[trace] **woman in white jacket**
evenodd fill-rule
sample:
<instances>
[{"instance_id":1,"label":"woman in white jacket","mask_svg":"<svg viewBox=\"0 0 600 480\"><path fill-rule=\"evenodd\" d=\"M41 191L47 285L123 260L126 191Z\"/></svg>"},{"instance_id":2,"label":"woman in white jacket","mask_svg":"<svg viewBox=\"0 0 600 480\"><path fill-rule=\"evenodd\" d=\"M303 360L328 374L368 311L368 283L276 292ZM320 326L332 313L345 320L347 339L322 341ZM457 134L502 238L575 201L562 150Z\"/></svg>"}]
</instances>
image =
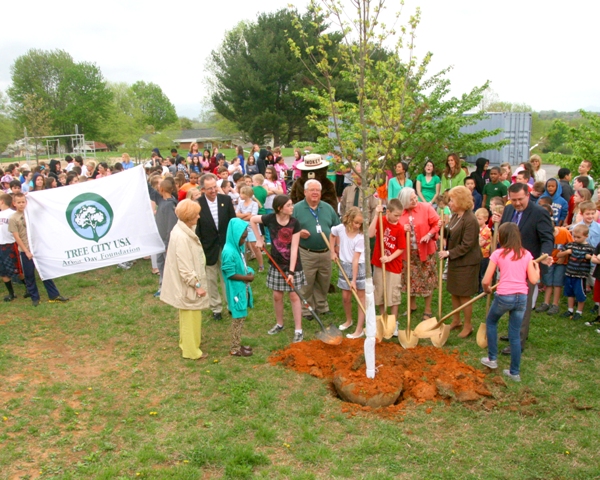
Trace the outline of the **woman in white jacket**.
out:
<instances>
[{"instance_id":1,"label":"woman in white jacket","mask_svg":"<svg viewBox=\"0 0 600 480\"><path fill-rule=\"evenodd\" d=\"M170 235L170 239L167 250L160 300L179 309L180 336L179 343L184 358L203 360L209 355L200 350L201 335L201 310L209 307L209 303L206 290L202 287L206 285L205 258L201 244L195 233L196 226L200 211L200 206L197 202L187 199L179 203L175 210L178 220Z\"/></svg>"}]
</instances>

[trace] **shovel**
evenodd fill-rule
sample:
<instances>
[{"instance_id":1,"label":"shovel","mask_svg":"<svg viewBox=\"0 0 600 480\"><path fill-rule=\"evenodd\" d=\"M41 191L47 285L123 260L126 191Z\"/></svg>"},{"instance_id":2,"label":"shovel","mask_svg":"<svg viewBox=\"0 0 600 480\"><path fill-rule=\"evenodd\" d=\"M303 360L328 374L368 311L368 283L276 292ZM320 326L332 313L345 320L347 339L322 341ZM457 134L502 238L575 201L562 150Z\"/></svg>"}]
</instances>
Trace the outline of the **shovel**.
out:
<instances>
[{"instance_id":1,"label":"shovel","mask_svg":"<svg viewBox=\"0 0 600 480\"><path fill-rule=\"evenodd\" d=\"M342 274L345 280L349 286L359 306L365 316L366 316L366 311L355 289L352 287L351 282L347 275L343 269L338 257L336 257L335 261L339 268L339 270ZM329 250L331 250L330 244L328 239L324 232L321 232L322 237L326 244Z\"/></svg>"},{"instance_id":2,"label":"shovel","mask_svg":"<svg viewBox=\"0 0 600 480\"><path fill-rule=\"evenodd\" d=\"M382 263L383 285L384 311L383 315L376 317L377 331L382 330L382 337L386 339L390 339L396 329L396 318L392 315L388 315L387 310L387 299L386 270L385 263ZM383 213L379 212L380 245L380 253L382 257L385 251L383 223ZM379 341L380 334L375 335Z\"/></svg>"},{"instance_id":3,"label":"shovel","mask_svg":"<svg viewBox=\"0 0 600 480\"><path fill-rule=\"evenodd\" d=\"M437 328L442 325L444 321L468 306L487 295L487 293L483 292L443 317L440 321L436 323L429 328L423 328L422 325L435 319L429 319L419 324L415 330L415 334L419 336L419 338L431 338L434 346L439 347L443 346L447 340L449 331L445 335L444 330ZM549 255L543 254L534 261L538 263L546 259ZM491 287L491 291L493 291L497 288L498 284ZM421 328L418 332L419 326Z\"/></svg>"},{"instance_id":4,"label":"shovel","mask_svg":"<svg viewBox=\"0 0 600 480\"><path fill-rule=\"evenodd\" d=\"M476 342L479 347L483 349L488 346L487 339L487 332L486 323L485 321L480 324L477 333L476 338ZM497 221L494 225L494 233L492 237L491 249L491 253L494 253L497 243L497 238L499 225ZM487 318L491 302L491 294L488 294L486 301L486 313L485 317Z\"/></svg>"},{"instance_id":5,"label":"shovel","mask_svg":"<svg viewBox=\"0 0 600 480\"><path fill-rule=\"evenodd\" d=\"M415 333L410 330L411 315L410 300L411 288L410 267L411 263L410 252L410 231L406 231L406 241L407 263L407 307L407 322L406 331L398 331L398 339L403 348L408 349L413 348L418 344L419 338Z\"/></svg>"},{"instance_id":6,"label":"shovel","mask_svg":"<svg viewBox=\"0 0 600 480\"><path fill-rule=\"evenodd\" d=\"M444 260L439 257L438 286L438 317L441 318L442 316L443 290L442 292L443 284L443 278ZM449 337L450 329L449 325L444 324L439 327L442 331L439 336L446 339ZM444 244L444 226L443 213L442 215L442 221L440 235L440 252L444 251L443 250ZM438 338L432 338L432 344L438 348L444 345L437 345Z\"/></svg>"},{"instance_id":7,"label":"shovel","mask_svg":"<svg viewBox=\"0 0 600 480\"><path fill-rule=\"evenodd\" d=\"M311 306L301 294L297 287L291 282L289 282L285 273L263 246L262 249L273 264L283 277L286 282L294 291L298 296L303 304L317 321L322 331L316 334L316 338L327 344L334 345L338 345L342 343L343 337L341 331L336 326L331 325L326 329L317 314Z\"/></svg>"}]
</instances>

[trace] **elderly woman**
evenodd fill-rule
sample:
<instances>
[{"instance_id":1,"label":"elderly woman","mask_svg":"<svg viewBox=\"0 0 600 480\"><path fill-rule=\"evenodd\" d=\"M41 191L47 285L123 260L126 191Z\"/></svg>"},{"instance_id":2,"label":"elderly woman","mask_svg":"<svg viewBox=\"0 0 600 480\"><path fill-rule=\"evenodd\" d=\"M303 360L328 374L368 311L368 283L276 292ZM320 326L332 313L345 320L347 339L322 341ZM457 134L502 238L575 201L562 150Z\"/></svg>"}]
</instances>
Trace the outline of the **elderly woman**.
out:
<instances>
[{"instance_id":1,"label":"elderly woman","mask_svg":"<svg viewBox=\"0 0 600 480\"><path fill-rule=\"evenodd\" d=\"M425 303L423 318L426 319L432 316L431 308L432 294L437 285L438 280L435 255L436 249L436 241L440 227L440 218L431 204L419 202L418 197L414 189L409 187L403 187L398 197L404 209L399 221L404 227L404 231L411 231L410 252L411 281L410 304L409 308L413 311L417 310L416 297L424 297ZM402 291L406 292L406 282L403 282Z\"/></svg>"},{"instance_id":2,"label":"elderly woman","mask_svg":"<svg viewBox=\"0 0 600 480\"><path fill-rule=\"evenodd\" d=\"M178 309L180 330L179 346L185 359L206 359L208 355L200 350L201 335L201 309L210 308L206 290L202 287L207 284L205 269L205 257L200 241L196 235L195 231L200 211L200 204L186 198L178 204L174 212L179 220L171 232L166 257L160 300Z\"/></svg>"},{"instance_id":3,"label":"elderly woman","mask_svg":"<svg viewBox=\"0 0 600 480\"><path fill-rule=\"evenodd\" d=\"M477 219L472 211L473 207L473 198L471 192L465 186L458 186L451 189L448 194L449 200L449 206L453 214L445 231L448 241L447 250L439 253L441 259L448 259L447 291L452 295L453 310L469 301L471 296L477 293L479 288L478 284L480 263L482 257L479 242L479 225ZM460 324L460 312L454 315L450 328L453 330L463 326L458 338L466 338L471 334L473 329L471 324L472 306L470 305L462 310L464 317L464 325Z\"/></svg>"}]
</instances>

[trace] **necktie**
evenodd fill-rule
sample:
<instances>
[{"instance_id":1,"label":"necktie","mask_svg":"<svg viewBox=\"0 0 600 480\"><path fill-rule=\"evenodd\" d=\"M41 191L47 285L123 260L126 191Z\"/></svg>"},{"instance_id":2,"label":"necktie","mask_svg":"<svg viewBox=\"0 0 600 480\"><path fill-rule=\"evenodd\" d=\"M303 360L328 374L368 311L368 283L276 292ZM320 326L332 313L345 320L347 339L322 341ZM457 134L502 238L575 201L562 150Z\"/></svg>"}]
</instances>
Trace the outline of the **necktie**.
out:
<instances>
[{"instance_id":1,"label":"necktie","mask_svg":"<svg viewBox=\"0 0 600 480\"><path fill-rule=\"evenodd\" d=\"M517 224L518 226L521 219L522 213L522 212L515 211L512 220L512 222Z\"/></svg>"},{"instance_id":2,"label":"necktie","mask_svg":"<svg viewBox=\"0 0 600 480\"><path fill-rule=\"evenodd\" d=\"M353 206L358 207L359 205L359 198L360 190L358 186L356 186L355 194L354 197Z\"/></svg>"}]
</instances>

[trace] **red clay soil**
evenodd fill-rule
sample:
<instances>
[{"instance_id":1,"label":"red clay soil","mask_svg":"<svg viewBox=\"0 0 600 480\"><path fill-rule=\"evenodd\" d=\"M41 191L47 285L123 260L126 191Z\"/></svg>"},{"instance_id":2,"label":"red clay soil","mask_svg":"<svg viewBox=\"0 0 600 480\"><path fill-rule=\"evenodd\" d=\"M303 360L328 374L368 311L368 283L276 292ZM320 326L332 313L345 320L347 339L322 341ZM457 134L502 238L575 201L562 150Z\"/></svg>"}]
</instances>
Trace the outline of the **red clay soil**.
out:
<instances>
[{"instance_id":1,"label":"red clay soil","mask_svg":"<svg viewBox=\"0 0 600 480\"><path fill-rule=\"evenodd\" d=\"M344 339L341 345L331 346L317 340L295 343L283 350L274 353L269 360L272 365L281 364L288 368L331 381L336 373L340 372L348 384L355 384L354 391L368 397L389 393L398 390L398 386L402 384L402 391L395 405L386 408L391 411L401 410L408 402L421 403L428 401L443 401L447 403L453 401L470 402L493 396L484 383L485 373L460 361L458 350L450 351L430 346L404 350L397 342L383 342L376 345L375 352L377 371L374 379L366 378L364 359L363 340Z\"/></svg>"}]
</instances>

